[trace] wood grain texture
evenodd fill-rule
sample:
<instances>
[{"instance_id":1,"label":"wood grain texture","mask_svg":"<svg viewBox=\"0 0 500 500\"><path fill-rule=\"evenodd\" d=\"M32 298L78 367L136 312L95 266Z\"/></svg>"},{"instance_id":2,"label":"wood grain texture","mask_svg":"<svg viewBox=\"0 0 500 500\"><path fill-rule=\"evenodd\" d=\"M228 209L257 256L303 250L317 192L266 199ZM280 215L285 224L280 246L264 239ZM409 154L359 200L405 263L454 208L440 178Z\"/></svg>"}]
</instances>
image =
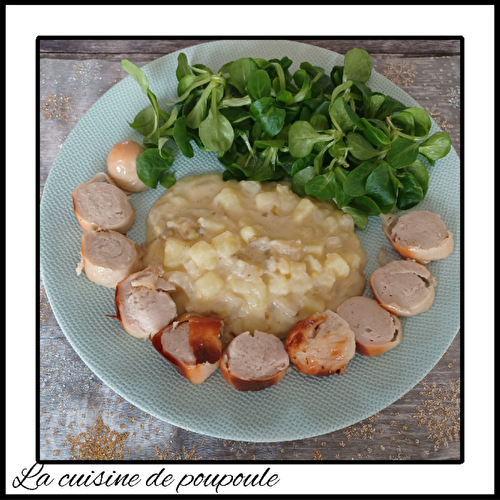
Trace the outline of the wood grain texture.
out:
<instances>
[{"instance_id":1,"label":"wood grain texture","mask_svg":"<svg viewBox=\"0 0 500 500\"><path fill-rule=\"evenodd\" d=\"M148 62L157 58L175 51L201 43L220 40L220 38L212 39L177 39L155 40L63 40L59 39L45 40L40 40L40 57L45 58L78 59L93 58L117 61L129 55ZM344 54L352 47L364 48L374 57L403 57L456 56L460 55L460 40L377 40L355 39L342 40L330 39L299 39L293 38L292 40L313 45Z\"/></svg>"}]
</instances>

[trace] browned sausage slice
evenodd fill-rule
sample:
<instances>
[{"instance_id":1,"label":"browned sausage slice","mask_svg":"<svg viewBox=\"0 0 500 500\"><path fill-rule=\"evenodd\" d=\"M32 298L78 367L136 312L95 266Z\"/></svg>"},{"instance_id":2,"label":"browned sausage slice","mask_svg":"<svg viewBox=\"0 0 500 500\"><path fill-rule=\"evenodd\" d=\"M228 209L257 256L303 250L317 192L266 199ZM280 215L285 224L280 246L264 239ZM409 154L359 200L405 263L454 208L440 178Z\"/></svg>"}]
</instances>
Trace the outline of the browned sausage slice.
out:
<instances>
[{"instance_id":1,"label":"browned sausage slice","mask_svg":"<svg viewBox=\"0 0 500 500\"><path fill-rule=\"evenodd\" d=\"M350 328L347 322L334 312L328 310L322 313L317 313L297 323L288 333L285 343L285 347L292 362L299 371L308 375L319 376L328 376L335 373L340 374L344 372L350 360L354 357L356 348L354 332Z\"/></svg>"},{"instance_id":2,"label":"browned sausage slice","mask_svg":"<svg viewBox=\"0 0 500 500\"><path fill-rule=\"evenodd\" d=\"M349 299L340 305L336 313L347 322L355 335L356 347L356 351L362 355L372 357L382 354L390 350L399 345L403 337L401 324L398 318L380 306L378 302L367 297L361 296L357 296Z\"/></svg>"},{"instance_id":3,"label":"browned sausage slice","mask_svg":"<svg viewBox=\"0 0 500 500\"><path fill-rule=\"evenodd\" d=\"M403 260L392 262L375 270L370 277L370 286L377 301L390 312L398 316L412 316L426 311L434 304L436 283L435 278L425 266L410 260Z\"/></svg>"},{"instance_id":4,"label":"browned sausage slice","mask_svg":"<svg viewBox=\"0 0 500 500\"><path fill-rule=\"evenodd\" d=\"M223 324L223 320L218 318L204 317L193 317L189 319L189 343L192 348L198 364L203 363L208 363L212 364L220 361L221 351L220 330Z\"/></svg>"},{"instance_id":5,"label":"browned sausage slice","mask_svg":"<svg viewBox=\"0 0 500 500\"><path fill-rule=\"evenodd\" d=\"M183 316L166 327L150 338L153 345L158 352L170 362L179 373L193 383L198 385L205 381L219 366L222 353L221 347L220 336L223 320L218 318L200 317L190 317Z\"/></svg>"}]
</instances>

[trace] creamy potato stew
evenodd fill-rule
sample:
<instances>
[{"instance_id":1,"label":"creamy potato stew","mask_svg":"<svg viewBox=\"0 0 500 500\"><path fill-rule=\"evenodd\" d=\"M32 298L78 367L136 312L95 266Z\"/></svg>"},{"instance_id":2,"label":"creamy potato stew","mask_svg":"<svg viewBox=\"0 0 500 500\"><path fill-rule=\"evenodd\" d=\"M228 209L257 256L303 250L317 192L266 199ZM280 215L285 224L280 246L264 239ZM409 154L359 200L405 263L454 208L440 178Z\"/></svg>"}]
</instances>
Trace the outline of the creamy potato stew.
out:
<instances>
[{"instance_id":1,"label":"creamy potato stew","mask_svg":"<svg viewBox=\"0 0 500 500\"><path fill-rule=\"evenodd\" d=\"M366 264L366 255L355 232L352 217L338 209L332 201L319 201L294 195L288 182L223 181L221 175L209 174L181 179L152 205L147 221L146 250L146 265L163 264L166 279L177 288L171 295L178 307L178 313L193 312L224 318L226 333L237 335L246 331L262 330L284 338L294 324L314 313L329 309L335 311L340 304L350 297L363 294L365 286L364 268Z\"/></svg>"}]
</instances>

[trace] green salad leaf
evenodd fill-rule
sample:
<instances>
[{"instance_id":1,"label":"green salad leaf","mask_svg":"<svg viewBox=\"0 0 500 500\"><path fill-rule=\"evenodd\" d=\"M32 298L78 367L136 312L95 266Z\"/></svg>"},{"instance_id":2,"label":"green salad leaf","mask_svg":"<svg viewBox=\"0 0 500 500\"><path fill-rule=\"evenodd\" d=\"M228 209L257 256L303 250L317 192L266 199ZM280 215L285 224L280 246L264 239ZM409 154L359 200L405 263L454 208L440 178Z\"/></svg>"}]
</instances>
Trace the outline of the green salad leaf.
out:
<instances>
[{"instance_id":1,"label":"green salad leaf","mask_svg":"<svg viewBox=\"0 0 500 500\"><path fill-rule=\"evenodd\" d=\"M430 175L427 165L437 168L436 163L451 151L451 139L444 131L430 135L432 121L427 112L419 106L407 106L389 95L371 90L372 61L365 49L355 47L345 53L343 64L325 69L307 61L300 62L299 69L292 71L293 61L287 56L268 60L256 57L245 57L225 63L217 72L199 62L191 63L184 53L179 54L176 67L177 96L171 100L166 110L161 109L146 74L130 61L122 60L122 66L138 84L151 103L150 107L140 110L129 126L144 136L143 143L146 149L137 159L138 177L149 187L162 186L167 189L175 182L175 173L170 169L174 161L174 151L169 141L174 141L183 157L194 157L193 145L205 152L217 154L217 159L224 167L223 179L266 181L290 178L292 191L298 195L334 201L339 208L352 216L358 229L366 227L369 217L414 207L423 200L428 190Z\"/></svg>"}]
</instances>

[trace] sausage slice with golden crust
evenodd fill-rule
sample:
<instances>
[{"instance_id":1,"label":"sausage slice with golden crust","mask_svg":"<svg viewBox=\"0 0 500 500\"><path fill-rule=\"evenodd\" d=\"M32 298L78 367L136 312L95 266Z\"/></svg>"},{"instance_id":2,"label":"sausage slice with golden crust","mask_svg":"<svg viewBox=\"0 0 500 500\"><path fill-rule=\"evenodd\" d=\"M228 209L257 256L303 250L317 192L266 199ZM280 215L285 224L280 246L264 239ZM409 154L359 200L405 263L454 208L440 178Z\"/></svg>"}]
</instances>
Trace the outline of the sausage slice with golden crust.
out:
<instances>
[{"instance_id":1,"label":"sausage slice with golden crust","mask_svg":"<svg viewBox=\"0 0 500 500\"><path fill-rule=\"evenodd\" d=\"M356 347L356 351L360 354L365 356L372 357L382 354L388 351L399 345L403 337L402 328L398 317L381 307L377 301L363 296L357 296L349 299L339 306L336 313L347 322L355 335Z\"/></svg>"},{"instance_id":2,"label":"sausage slice with golden crust","mask_svg":"<svg viewBox=\"0 0 500 500\"><path fill-rule=\"evenodd\" d=\"M150 338L153 345L158 352L169 361L180 374L196 385L202 384L219 366L222 350L220 335L224 320L218 318L183 315L175 321Z\"/></svg>"},{"instance_id":3,"label":"sausage slice with golden crust","mask_svg":"<svg viewBox=\"0 0 500 500\"><path fill-rule=\"evenodd\" d=\"M350 360L354 357L356 349L355 336L348 323L338 315L328 310L322 313L317 313L297 323L288 333L285 343L285 348L292 362L299 371L307 375L320 376L328 376L334 374L340 374L344 372Z\"/></svg>"},{"instance_id":4,"label":"sausage slice with golden crust","mask_svg":"<svg viewBox=\"0 0 500 500\"><path fill-rule=\"evenodd\" d=\"M398 316L412 316L426 311L434 304L436 279L425 266L411 260L401 260L392 262L375 270L370 277L370 286L376 299L383 308Z\"/></svg>"},{"instance_id":5,"label":"sausage slice with golden crust","mask_svg":"<svg viewBox=\"0 0 500 500\"><path fill-rule=\"evenodd\" d=\"M221 373L225 380L231 384L234 388L240 391L259 391L277 384L284 376L289 365L289 359L282 342L274 335L256 330L252 333L248 332L242 333L233 339L223 353L221 361Z\"/></svg>"}]
</instances>

